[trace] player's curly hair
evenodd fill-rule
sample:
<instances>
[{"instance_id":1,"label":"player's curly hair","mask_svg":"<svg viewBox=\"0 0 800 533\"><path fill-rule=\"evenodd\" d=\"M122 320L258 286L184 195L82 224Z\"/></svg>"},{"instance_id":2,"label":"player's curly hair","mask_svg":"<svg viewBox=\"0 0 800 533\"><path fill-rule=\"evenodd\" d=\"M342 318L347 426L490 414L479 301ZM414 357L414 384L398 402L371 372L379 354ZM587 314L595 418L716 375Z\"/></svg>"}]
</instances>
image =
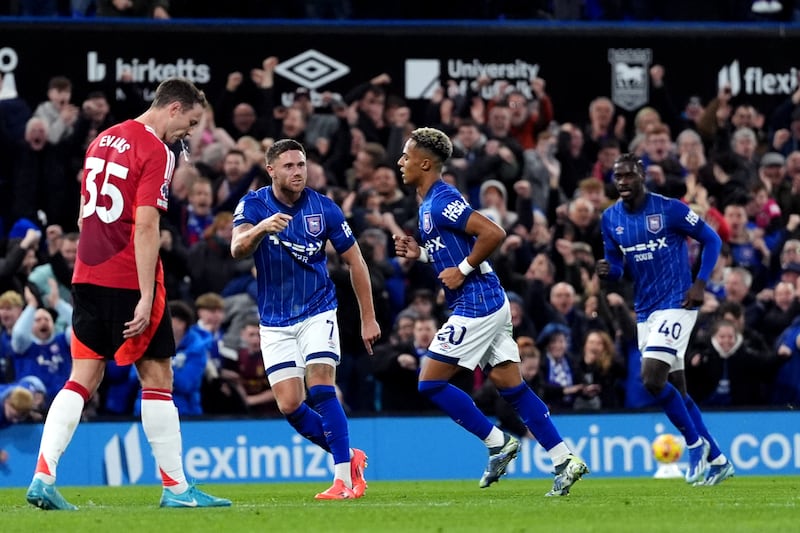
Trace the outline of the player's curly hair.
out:
<instances>
[{"instance_id":1,"label":"player's curly hair","mask_svg":"<svg viewBox=\"0 0 800 533\"><path fill-rule=\"evenodd\" d=\"M427 151L437 159L440 167L451 157L453 150L453 146L451 141L447 135L442 131L434 128L425 127L415 129L411 132L410 137L416 144L417 148L421 148Z\"/></svg>"},{"instance_id":2,"label":"player's curly hair","mask_svg":"<svg viewBox=\"0 0 800 533\"><path fill-rule=\"evenodd\" d=\"M623 163L633 163L636 170L641 176L645 176L645 171L644 166L640 158L636 154L632 153L625 153L616 158L614 163L615 165Z\"/></svg>"}]
</instances>

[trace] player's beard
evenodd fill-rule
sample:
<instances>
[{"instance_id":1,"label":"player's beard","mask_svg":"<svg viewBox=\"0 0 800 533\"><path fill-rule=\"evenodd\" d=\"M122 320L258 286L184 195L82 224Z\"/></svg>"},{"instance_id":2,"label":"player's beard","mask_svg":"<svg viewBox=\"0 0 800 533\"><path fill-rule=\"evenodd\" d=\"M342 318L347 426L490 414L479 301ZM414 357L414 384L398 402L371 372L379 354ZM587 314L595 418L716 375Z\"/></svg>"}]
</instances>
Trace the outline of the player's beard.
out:
<instances>
[{"instance_id":1,"label":"player's beard","mask_svg":"<svg viewBox=\"0 0 800 533\"><path fill-rule=\"evenodd\" d=\"M301 180L296 176L292 176L282 180L278 187L284 196L295 199L299 197L305 187L307 182L307 178L303 176Z\"/></svg>"}]
</instances>

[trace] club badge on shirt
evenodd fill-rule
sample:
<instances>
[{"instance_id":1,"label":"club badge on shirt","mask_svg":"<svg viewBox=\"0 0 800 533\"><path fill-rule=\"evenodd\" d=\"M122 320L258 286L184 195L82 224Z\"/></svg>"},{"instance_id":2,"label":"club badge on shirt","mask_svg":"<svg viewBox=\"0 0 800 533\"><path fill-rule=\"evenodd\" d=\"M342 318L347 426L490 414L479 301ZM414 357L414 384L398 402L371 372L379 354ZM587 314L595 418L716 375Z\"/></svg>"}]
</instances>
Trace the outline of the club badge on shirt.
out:
<instances>
[{"instance_id":1,"label":"club badge on shirt","mask_svg":"<svg viewBox=\"0 0 800 533\"><path fill-rule=\"evenodd\" d=\"M324 229L324 225L322 217L320 214L314 214L312 215L306 215L304 218L306 232L312 236L316 237L320 235Z\"/></svg>"},{"instance_id":2,"label":"club badge on shirt","mask_svg":"<svg viewBox=\"0 0 800 533\"><path fill-rule=\"evenodd\" d=\"M423 212L423 229L425 233L429 233L432 229L432 222L430 210L425 212Z\"/></svg>"},{"instance_id":3,"label":"club badge on shirt","mask_svg":"<svg viewBox=\"0 0 800 533\"><path fill-rule=\"evenodd\" d=\"M659 233L663 228L663 220L661 214L653 214L651 215L647 215L646 220L647 230L652 233Z\"/></svg>"}]
</instances>

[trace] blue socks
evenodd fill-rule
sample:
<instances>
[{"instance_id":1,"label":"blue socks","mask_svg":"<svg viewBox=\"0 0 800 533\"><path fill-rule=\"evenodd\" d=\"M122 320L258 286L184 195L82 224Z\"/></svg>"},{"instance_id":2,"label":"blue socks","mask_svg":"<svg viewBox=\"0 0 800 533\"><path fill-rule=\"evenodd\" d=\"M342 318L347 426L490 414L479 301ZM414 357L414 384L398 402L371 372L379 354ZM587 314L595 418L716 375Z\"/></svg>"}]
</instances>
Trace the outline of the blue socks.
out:
<instances>
[{"instance_id":1,"label":"blue socks","mask_svg":"<svg viewBox=\"0 0 800 533\"><path fill-rule=\"evenodd\" d=\"M691 397L687 394L684 400L687 410L699 434L703 436L710 446L708 457L711 460L716 459L722 452L715 440L711 435L703 420L701 412Z\"/></svg>"},{"instance_id":2,"label":"blue socks","mask_svg":"<svg viewBox=\"0 0 800 533\"><path fill-rule=\"evenodd\" d=\"M668 418L672 423L684 437L687 445L691 445L698 441L699 434L683 400L680 393L671 383L667 382L665 386L659 395L655 396L655 400L663 409Z\"/></svg>"},{"instance_id":3,"label":"blue socks","mask_svg":"<svg viewBox=\"0 0 800 533\"><path fill-rule=\"evenodd\" d=\"M298 409L291 414L285 415L287 420L290 424L300 435L329 452L331 451L323 432L322 420L319 414L308 406L306 403L302 403Z\"/></svg>"},{"instance_id":4,"label":"blue socks","mask_svg":"<svg viewBox=\"0 0 800 533\"><path fill-rule=\"evenodd\" d=\"M324 437L333 456L334 464L349 463L350 457L349 431L346 416L342 406L336 397L334 385L316 385L309 388L309 399L319 414Z\"/></svg>"},{"instance_id":5,"label":"blue socks","mask_svg":"<svg viewBox=\"0 0 800 533\"><path fill-rule=\"evenodd\" d=\"M419 393L429 399L456 422L482 440L488 436L494 426L477 407L471 397L460 389L445 381L419 381L418 386Z\"/></svg>"},{"instance_id":6,"label":"blue socks","mask_svg":"<svg viewBox=\"0 0 800 533\"><path fill-rule=\"evenodd\" d=\"M509 389L498 389L499 395L512 405L536 439L546 450L550 450L563 440L551 419L547 406L530 388L527 383L523 382L519 385Z\"/></svg>"}]
</instances>

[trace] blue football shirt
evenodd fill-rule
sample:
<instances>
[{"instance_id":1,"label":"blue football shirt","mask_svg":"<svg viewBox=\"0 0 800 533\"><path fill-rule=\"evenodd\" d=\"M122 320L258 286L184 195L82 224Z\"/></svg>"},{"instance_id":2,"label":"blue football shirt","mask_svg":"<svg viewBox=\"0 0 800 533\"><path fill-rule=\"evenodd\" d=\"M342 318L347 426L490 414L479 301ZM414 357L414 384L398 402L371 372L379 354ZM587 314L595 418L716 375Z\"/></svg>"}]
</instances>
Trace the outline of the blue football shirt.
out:
<instances>
[{"instance_id":1,"label":"blue football shirt","mask_svg":"<svg viewBox=\"0 0 800 533\"><path fill-rule=\"evenodd\" d=\"M602 217L602 230L606 258L612 265L623 266L634 280L635 297L634 306L638 321L644 321L654 310L681 309L686 293L693 282L689 259L687 237L698 238L706 226L705 222L684 203L655 193L647 193L647 199L641 209L631 213L620 200L605 210Z\"/></svg>"},{"instance_id":2,"label":"blue football shirt","mask_svg":"<svg viewBox=\"0 0 800 533\"><path fill-rule=\"evenodd\" d=\"M477 237L465 233L466 223L473 210L457 189L441 180L437 180L432 186L419 206L419 228L421 239L437 275L446 268L457 266L471 251ZM461 287L454 291L444 287L445 296L448 306L457 315L472 318L486 316L498 310L505 302L505 293L496 275L486 263L467 276Z\"/></svg>"},{"instance_id":3,"label":"blue football shirt","mask_svg":"<svg viewBox=\"0 0 800 533\"><path fill-rule=\"evenodd\" d=\"M293 216L288 227L279 233L265 236L253 255L257 270L258 302L261 325L279 327L290 326L312 316L337 307L334 285L327 272L326 242L330 241L338 253L344 253L357 242L341 210L331 199L306 187L297 203L290 207L277 200L271 186L249 192L241 199L234 213L234 226L246 223L255 224L279 212Z\"/></svg>"}]
</instances>

